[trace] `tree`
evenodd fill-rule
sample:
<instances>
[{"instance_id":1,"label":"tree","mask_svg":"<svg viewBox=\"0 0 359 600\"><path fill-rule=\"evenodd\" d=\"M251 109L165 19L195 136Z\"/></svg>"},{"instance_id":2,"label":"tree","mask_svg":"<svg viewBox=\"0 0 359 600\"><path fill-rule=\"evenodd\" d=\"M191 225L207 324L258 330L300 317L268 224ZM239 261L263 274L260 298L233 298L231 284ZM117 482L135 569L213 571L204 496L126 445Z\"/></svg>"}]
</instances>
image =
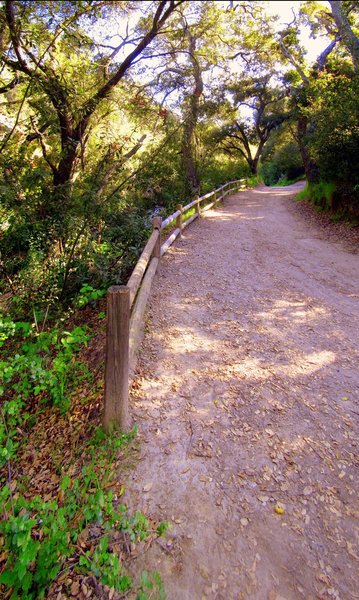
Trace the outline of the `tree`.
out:
<instances>
[{"instance_id":1,"label":"tree","mask_svg":"<svg viewBox=\"0 0 359 600\"><path fill-rule=\"evenodd\" d=\"M245 107L252 112L252 118L237 120L232 124L223 128L221 134L223 148L230 154L239 153L245 158L252 174L257 175L259 161L266 143L270 136L272 131L280 126L287 117L284 101L287 91L271 85L272 73L264 76L243 80L227 89L234 96L234 103L237 110Z\"/></svg>"},{"instance_id":2,"label":"tree","mask_svg":"<svg viewBox=\"0 0 359 600\"><path fill-rule=\"evenodd\" d=\"M186 100L182 145L181 151L185 182L185 189L191 198L199 194L200 190L200 182L198 172L198 158L196 134L196 127L198 120L200 105L200 100L203 93L204 86L201 66L196 56L196 47L197 43L196 36L187 28L188 47L189 59L191 66L191 72L193 80L193 87Z\"/></svg>"},{"instance_id":3,"label":"tree","mask_svg":"<svg viewBox=\"0 0 359 600\"><path fill-rule=\"evenodd\" d=\"M313 184L319 181L319 173L318 166L311 153L310 146L310 140L314 133L313 125L310 118L310 85L325 68L329 57L336 46L338 40L335 29L333 29L332 23L327 14L323 14L321 7L317 13L314 7L307 4L307 9L302 11L308 23L309 16L308 9L311 13L310 17L315 19L311 22L312 31L323 32L332 38L325 50L321 53L312 67L306 63L304 50L299 43L298 28L299 24L296 19L277 35L278 45L282 55L282 59L287 65L291 65L292 70L285 73L283 79L290 91L292 115L296 123L295 131L292 127L294 138L298 144L306 176L308 182Z\"/></svg>"},{"instance_id":4,"label":"tree","mask_svg":"<svg viewBox=\"0 0 359 600\"><path fill-rule=\"evenodd\" d=\"M88 131L91 120L103 102L124 79L131 67L162 30L172 14L185 0L151 2L147 7L141 3L146 15L139 22L131 40L126 35L110 54L97 58L94 54L95 42L84 34L80 28L86 18L95 17L110 18L111 5L98 2L82 2L75 4L63 2L34 5L21 1L6 0L0 15L4 30L2 39L1 60L10 72L21 75L26 85L23 102L32 90L36 90L50 114L46 122L43 114L37 114L32 120L35 137L40 144L43 157L51 171L53 188L52 205L48 207L51 214L55 206L61 217L71 201L72 188L88 139ZM77 68L81 72L82 86L76 77L77 88L70 80ZM131 10L131 2L115 5L113 10ZM64 69L64 60L69 68L70 78L66 77ZM101 79L98 75L99 67L103 67ZM3 149L9 138L9 134L2 143ZM132 50L126 53L127 46L134 46ZM45 138L51 134L51 144ZM113 60L120 56L118 63ZM61 202L62 210L57 209Z\"/></svg>"},{"instance_id":5,"label":"tree","mask_svg":"<svg viewBox=\"0 0 359 600\"><path fill-rule=\"evenodd\" d=\"M296 32L297 24L288 28L281 33L278 41L284 57L295 70L287 73L286 77L291 89L291 104L296 123L296 130L292 132L299 145L307 180L312 189L320 190L321 182L329 182L336 191L330 202L323 197L323 206L336 209L345 206L356 213L358 202L356 188L358 177L358 168L356 158L358 151L358 83L355 35L349 21L355 22L356 4L349 2L330 2L332 11L315 2L308 2L302 5L301 18L311 29L313 35L326 35L329 39L328 45L312 66L306 64L303 51L299 46ZM347 61L348 49L352 61Z\"/></svg>"},{"instance_id":6,"label":"tree","mask_svg":"<svg viewBox=\"0 0 359 600\"><path fill-rule=\"evenodd\" d=\"M185 196L192 197L200 193L199 167L200 145L197 128L200 121L204 116L202 109L205 102L206 87L210 94L211 80L211 71L223 62L223 42L221 38L222 22L225 11L213 3L198 3L194 1L191 5L187 15L186 6L180 8L177 28L161 40L161 56L165 57L165 63L158 66L156 77L146 85L163 96L162 104L182 116L183 132L180 151L182 164Z\"/></svg>"}]
</instances>

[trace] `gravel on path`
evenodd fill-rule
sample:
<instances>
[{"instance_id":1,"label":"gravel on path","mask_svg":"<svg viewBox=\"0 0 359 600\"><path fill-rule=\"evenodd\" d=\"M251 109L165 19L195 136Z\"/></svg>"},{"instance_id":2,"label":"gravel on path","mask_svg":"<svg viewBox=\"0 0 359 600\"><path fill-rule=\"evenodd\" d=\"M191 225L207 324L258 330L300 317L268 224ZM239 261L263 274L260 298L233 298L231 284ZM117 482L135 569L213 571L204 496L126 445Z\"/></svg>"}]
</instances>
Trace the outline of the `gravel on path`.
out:
<instances>
[{"instance_id":1,"label":"gravel on path","mask_svg":"<svg viewBox=\"0 0 359 600\"><path fill-rule=\"evenodd\" d=\"M153 285L137 376L131 391L132 411L140 429L141 458L132 480L128 483L126 499L153 518L171 521L172 526L166 538L160 538L136 564L136 569L155 568L161 573L169 600L359 600L359 504L358 500L359 344L359 256L338 242L328 239L296 209L293 197L302 184L296 184L287 188L258 188L233 195L221 206L194 223L163 259Z\"/></svg>"}]
</instances>

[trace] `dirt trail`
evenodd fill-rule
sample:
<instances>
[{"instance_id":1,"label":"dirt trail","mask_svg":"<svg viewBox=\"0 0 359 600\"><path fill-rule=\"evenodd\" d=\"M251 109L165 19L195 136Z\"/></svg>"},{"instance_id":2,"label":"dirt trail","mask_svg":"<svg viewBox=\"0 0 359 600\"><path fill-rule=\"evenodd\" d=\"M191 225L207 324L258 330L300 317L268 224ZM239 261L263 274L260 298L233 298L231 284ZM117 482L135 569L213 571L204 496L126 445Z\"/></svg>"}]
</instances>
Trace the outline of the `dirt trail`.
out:
<instances>
[{"instance_id":1,"label":"dirt trail","mask_svg":"<svg viewBox=\"0 0 359 600\"><path fill-rule=\"evenodd\" d=\"M140 430L142 454L136 473L128 485L127 500L154 518L172 521L172 528L167 538L158 540L137 563L138 570L150 566L161 571L169 600L280 600L359 599L359 505L358 501L359 339L359 257L338 244L325 240L315 225L310 226L293 207L292 195L300 188L300 183L284 189L259 188L234 195L224 205L191 226L162 261L161 270L154 283L140 365L131 400Z\"/></svg>"}]
</instances>

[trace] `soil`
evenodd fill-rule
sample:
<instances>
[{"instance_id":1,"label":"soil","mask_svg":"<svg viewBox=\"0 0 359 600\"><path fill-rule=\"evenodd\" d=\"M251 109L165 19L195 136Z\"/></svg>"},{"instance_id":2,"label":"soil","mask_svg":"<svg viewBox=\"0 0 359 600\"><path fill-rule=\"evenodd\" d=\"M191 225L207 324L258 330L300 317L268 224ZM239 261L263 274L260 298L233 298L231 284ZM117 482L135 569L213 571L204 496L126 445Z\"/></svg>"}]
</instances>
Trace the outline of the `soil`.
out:
<instances>
[{"instance_id":1,"label":"soil","mask_svg":"<svg viewBox=\"0 0 359 600\"><path fill-rule=\"evenodd\" d=\"M142 453L136 472L127 484L127 502L152 517L169 521L173 525L165 538L160 538L136 563L136 571L155 568L161 573L169 600L321 600L359 600L358 404L359 398L359 257L354 242L330 237L319 223L293 201L302 183L284 188L256 188L228 197L222 207L209 211L185 231L181 240L164 256L154 286L147 316L145 337L131 397L134 420L139 424Z\"/></svg>"}]
</instances>

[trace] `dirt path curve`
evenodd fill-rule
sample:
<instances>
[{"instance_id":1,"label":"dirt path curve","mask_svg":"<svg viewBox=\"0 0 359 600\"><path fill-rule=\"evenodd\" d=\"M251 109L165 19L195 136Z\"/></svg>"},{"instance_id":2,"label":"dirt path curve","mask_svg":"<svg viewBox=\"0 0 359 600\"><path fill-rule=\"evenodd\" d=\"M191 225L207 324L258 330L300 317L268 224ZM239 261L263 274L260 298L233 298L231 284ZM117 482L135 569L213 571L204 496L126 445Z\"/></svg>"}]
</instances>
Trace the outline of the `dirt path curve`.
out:
<instances>
[{"instance_id":1,"label":"dirt path curve","mask_svg":"<svg viewBox=\"0 0 359 600\"><path fill-rule=\"evenodd\" d=\"M136 473L129 483L127 499L153 517L169 520L173 524L168 538L158 540L136 564L139 571L148 565L161 571L169 600L272 600L323 599L350 600L359 598L359 506L358 502L359 340L359 255L351 253L339 244L326 241L315 226L308 226L293 206L292 196L300 187L300 183L286 188L259 188L234 195L191 227L163 259L160 274L155 281L138 376L132 392L135 417L140 427L142 454Z\"/></svg>"}]
</instances>

